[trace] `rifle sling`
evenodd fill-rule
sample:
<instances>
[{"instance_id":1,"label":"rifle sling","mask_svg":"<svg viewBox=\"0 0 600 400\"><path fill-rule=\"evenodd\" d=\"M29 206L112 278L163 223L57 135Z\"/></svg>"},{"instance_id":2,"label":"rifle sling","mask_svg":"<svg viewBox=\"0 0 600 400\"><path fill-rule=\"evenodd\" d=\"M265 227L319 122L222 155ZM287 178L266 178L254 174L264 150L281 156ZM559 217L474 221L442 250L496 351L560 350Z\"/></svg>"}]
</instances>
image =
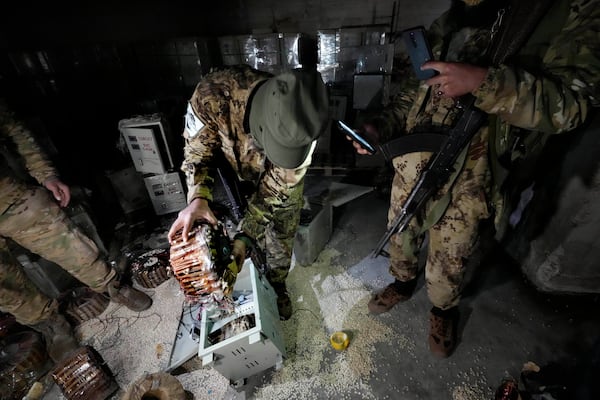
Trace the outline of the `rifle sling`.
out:
<instances>
[{"instance_id":1,"label":"rifle sling","mask_svg":"<svg viewBox=\"0 0 600 400\"><path fill-rule=\"evenodd\" d=\"M507 62L529 39L541 20L553 4L555 0L540 0L532 1L514 0L510 2L507 14L500 30L491 44L489 56L493 65L498 65Z\"/></svg>"}]
</instances>

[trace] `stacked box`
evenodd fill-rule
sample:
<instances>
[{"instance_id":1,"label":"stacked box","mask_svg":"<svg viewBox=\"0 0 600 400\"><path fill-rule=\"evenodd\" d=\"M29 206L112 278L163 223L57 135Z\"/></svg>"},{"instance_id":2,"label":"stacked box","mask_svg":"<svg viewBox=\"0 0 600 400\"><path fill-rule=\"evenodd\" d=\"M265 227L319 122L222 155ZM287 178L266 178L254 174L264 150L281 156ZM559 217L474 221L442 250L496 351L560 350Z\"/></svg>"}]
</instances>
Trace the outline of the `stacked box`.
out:
<instances>
[{"instance_id":1,"label":"stacked box","mask_svg":"<svg viewBox=\"0 0 600 400\"><path fill-rule=\"evenodd\" d=\"M355 28L343 28L339 30L340 40L340 46L338 58L340 71L337 77L337 81L352 81L355 74L376 73L390 73L393 65L394 48L393 44L386 43L386 34L379 27L357 27Z\"/></svg>"},{"instance_id":2,"label":"stacked box","mask_svg":"<svg viewBox=\"0 0 600 400\"><path fill-rule=\"evenodd\" d=\"M393 65L394 48L392 44L386 43L386 34L381 27L356 27L352 28L343 28L336 30L326 30L318 32L318 38L319 60L318 69L322 74L326 82L352 82L354 74L377 73L390 73Z\"/></svg>"},{"instance_id":3,"label":"stacked box","mask_svg":"<svg viewBox=\"0 0 600 400\"><path fill-rule=\"evenodd\" d=\"M146 188L153 206L154 210L157 215L161 215L179 211L187 206L187 201L179 173L175 172L170 173L150 176L144 178Z\"/></svg>"},{"instance_id":4,"label":"stacked box","mask_svg":"<svg viewBox=\"0 0 600 400\"><path fill-rule=\"evenodd\" d=\"M144 175L144 181L147 192L156 214L160 215L179 211L186 206L187 200L179 172L173 172L174 164L170 149L170 138L167 125L160 114L152 114L119 121L119 127L131 156L136 170ZM117 192L122 191L127 192L127 188L117 188Z\"/></svg>"},{"instance_id":5,"label":"stacked box","mask_svg":"<svg viewBox=\"0 0 600 400\"><path fill-rule=\"evenodd\" d=\"M240 36L238 39L242 62L251 66L256 69L273 73L275 74L281 71L281 56L280 39L279 34L263 34L261 35L248 35Z\"/></svg>"},{"instance_id":6,"label":"stacked box","mask_svg":"<svg viewBox=\"0 0 600 400\"><path fill-rule=\"evenodd\" d=\"M281 34L276 32L275 34L261 34L230 36L224 36L218 38L222 60L224 65L228 66L240 64L246 64L256 69L272 73L277 74L287 69L297 68L301 66L300 62L299 47L298 43L301 36L300 34L290 33Z\"/></svg>"},{"instance_id":7,"label":"stacked box","mask_svg":"<svg viewBox=\"0 0 600 400\"><path fill-rule=\"evenodd\" d=\"M325 30L317 32L318 40L318 60L317 69L321 74L325 83L336 81L336 73L339 67L338 60L338 55L340 47L340 37L336 30Z\"/></svg>"},{"instance_id":8,"label":"stacked box","mask_svg":"<svg viewBox=\"0 0 600 400\"><path fill-rule=\"evenodd\" d=\"M236 36L225 36L223 37L219 37L218 39L223 65L229 66L241 64L240 50L238 41Z\"/></svg>"},{"instance_id":9,"label":"stacked box","mask_svg":"<svg viewBox=\"0 0 600 400\"><path fill-rule=\"evenodd\" d=\"M281 61L283 68L288 69L292 69L301 67L300 52L300 41L302 37L301 34L283 33L281 39Z\"/></svg>"},{"instance_id":10,"label":"stacked box","mask_svg":"<svg viewBox=\"0 0 600 400\"><path fill-rule=\"evenodd\" d=\"M132 158L136 170L143 173L165 174L167 170L173 168L174 166L170 148L170 140L165 122L160 114L153 114L120 120L118 126Z\"/></svg>"}]
</instances>

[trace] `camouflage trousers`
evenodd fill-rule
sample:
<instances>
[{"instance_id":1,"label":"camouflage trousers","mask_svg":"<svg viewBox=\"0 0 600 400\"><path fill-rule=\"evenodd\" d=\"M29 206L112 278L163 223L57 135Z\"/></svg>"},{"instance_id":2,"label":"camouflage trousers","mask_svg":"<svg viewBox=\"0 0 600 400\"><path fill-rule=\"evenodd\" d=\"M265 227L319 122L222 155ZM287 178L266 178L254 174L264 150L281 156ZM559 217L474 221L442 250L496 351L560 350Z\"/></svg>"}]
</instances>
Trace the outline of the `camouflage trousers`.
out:
<instances>
[{"instance_id":1,"label":"camouflage trousers","mask_svg":"<svg viewBox=\"0 0 600 400\"><path fill-rule=\"evenodd\" d=\"M264 252L270 269L266 275L270 283L284 283L289 272L294 240L300 219L300 212L303 205L303 191L306 168L302 168L298 170L287 170L279 168L267 169L266 174L262 177L258 190L252 197L249 202L242 226L243 231L255 239L257 244Z\"/></svg>"},{"instance_id":2,"label":"camouflage trousers","mask_svg":"<svg viewBox=\"0 0 600 400\"><path fill-rule=\"evenodd\" d=\"M427 259L425 269L425 277L428 296L432 304L441 309L448 309L458 304L464 283L466 261L471 254L478 237L478 229L480 221L488 217L489 213L486 197L490 182L487 155L487 135L478 134L474 138L467 152L463 168L454 181L447 184L426 208L426 213L414 217L404 232L392 236L389 247L391 275L401 281L407 281L417 277L419 273L418 260L418 253L427 233L428 239ZM421 171L429 159L432 153L411 153L393 159L395 174L392 185L391 200L387 220L391 223L405 202ZM436 220L427 220L436 212L435 208L449 189L451 197L445 212L437 210L441 217Z\"/></svg>"},{"instance_id":3,"label":"camouflage trousers","mask_svg":"<svg viewBox=\"0 0 600 400\"><path fill-rule=\"evenodd\" d=\"M46 189L39 187L32 188L23 187L22 196L19 201L9 207L0 217L0 235L4 238L9 238L30 251L46 259L59 265L80 281L96 291L103 292L106 286L115 276L116 272L100 257L100 253L95 243L81 232L68 218L50 196ZM7 246L5 240L0 240L0 311L12 313L18 322L27 325L31 325L48 318L57 307L56 301L43 294L26 276L21 266Z\"/></svg>"}]
</instances>

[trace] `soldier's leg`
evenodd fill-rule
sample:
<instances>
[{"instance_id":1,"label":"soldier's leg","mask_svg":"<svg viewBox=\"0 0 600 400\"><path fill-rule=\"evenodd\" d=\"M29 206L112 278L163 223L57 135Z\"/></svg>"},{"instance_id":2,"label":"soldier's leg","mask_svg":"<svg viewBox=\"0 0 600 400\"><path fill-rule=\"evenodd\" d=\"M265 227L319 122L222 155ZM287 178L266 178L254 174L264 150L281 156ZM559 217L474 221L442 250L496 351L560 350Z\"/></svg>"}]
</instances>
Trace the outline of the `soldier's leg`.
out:
<instances>
[{"instance_id":1,"label":"soldier's leg","mask_svg":"<svg viewBox=\"0 0 600 400\"><path fill-rule=\"evenodd\" d=\"M43 335L49 355L56 363L63 359L79 346L73 334L71 326L58 311L58 305L57 301L46 296L28 278L23 271L22 267L10 251L4 239L0 237L0 310L12 314L18 322L39 332Z\"/></svg>"},{"instance_id":2,"label":"soldier's leg","mask_svg":"<svg viewBox=\"0 0 600 400\"><path fill-rule=\"evenodd\" d=\"M33 188L26 191L20 201L9 208L0 219L0 234L11 238L22 246L46 259L59 265L79 280L94 290L102 291L115 275L115 271L100 257L100 253L94 242L83 234L68 218L60 208L50 197L47 191L42 188Z\"/></svg>"},{"instance_id":3,"label":"soldier's leg","mask_svg":"<svg viewBox=\"0 0 600 400\"><path fill-rule=\"evenodd\" d=\"M447 358L452 352L456 344L456 326L458 322L458 306L464 283L466 263L473 251L478 237L480 221L489 216L486 198L487 187L489 180L486 156L478 150L485 147L472 144L464 171L459 175L452 191L453 199L441 221L429 230L429 248L425 275L427 284L428 296L433 305L430 315L430 331L429 340L430 350L436 355Z\"/></svg>"},{"instance_id":4,"label":"soldier's leg","mask_svg":"<svg viewBox=\"0 0 600 400\"><path fill-rule=\"evenodd\" d=\"M39 187L24 190L22 198L8 209L0 218L0 234L11 238L22 246L46 259L59 265L83 283L87 285L93 290L101 293L108 290L111 299L123 304L132 309L138 311L148 308L151 304L151 300L145 294L127 286L120 286L114 269L102 258L98 249L94 242L89 238L69 220L67 216L53 200L45 189Z\"/></svg>"},{"instance_id":5,"label":"soldier's leg","mask_svg":"<svg viewBox=\"0 0 600 400\"><path fill-rule=\"evenodd\" d=\"M246 234L254 238L258 246L264 251L269 269L267 273L267 278L277 293L280 317L285 320L291 316L292 310L291 303L285 282L290 268L294 239L299 223L301 210L303 203L304 169L295 171L278 168L272 168L265 173L258 190L250 200L242 228Z\"/></svg>"},{"instance_id":6,"label":"soldier's leg","mask_svg":"<svg viewBox=\"0 0 600 400\"><path fill-rule=\"evenodd\" d=\"M48 318L57 307L57 303L40 291L38 287L26 276L21 265L12 254L4 239L0 238L0 311L11 313L15 317L16 321L24 325L31 325Z\"/></svg>"},{"instance_id":7,"label":"soldier's leg","mask_svg":"<svg viewBox=\"0 0 600 400\"><path fill-rule=\"evenodd\" d=\"M389 272L395 278L394 282L374 294L369 302L368 307L371 313L378 314L389 311L394 305L407 300L411 297L416 286L418 275L418 251L422 243L421 225L420 218L415 216L404 231L391 236L388 249L390 260ZM429 159L429 155L413 153L394 158L393 163L395 171L391 189L390 206L388 213L388 229L403 207L415 184L423 167Z\"/></svg>"},{"instance_id":8,"label":"soldier's leg","mask_svg":"<svg viewBox=\"0 0 600 400\"><path fill-rule=\"evenodd\" d=\"M466 262L472 251L477 238L478 228L481 213L476 213L474 208L472 212L459 210L451 204L442 220L429 230L429 248L425 275L429 299L434 304L429 316L430 322L429 346L432 353L442 358L447 357L452 353L456 345L456 331L458 320L458 306L464 283Z\"/></svg>"},{"instance_id":9,"label":"soldier's leg","mask_svg":"<svg viewBox=\"0 0 600 400\"><path fill-rule=\"evenodd\" d=\"M452 199L442 219L429 230L429 246L426 270L426 278L429 298L435 307L445 310L456 306L459 302L464 280L466 260L470 257L478 237L479 223L490 215L487 204L488 187L490 180L485 150L486 146L480 146L475 142L471 144L464 169L457 179L452 190Z\"/></svg>"}]
</instances>

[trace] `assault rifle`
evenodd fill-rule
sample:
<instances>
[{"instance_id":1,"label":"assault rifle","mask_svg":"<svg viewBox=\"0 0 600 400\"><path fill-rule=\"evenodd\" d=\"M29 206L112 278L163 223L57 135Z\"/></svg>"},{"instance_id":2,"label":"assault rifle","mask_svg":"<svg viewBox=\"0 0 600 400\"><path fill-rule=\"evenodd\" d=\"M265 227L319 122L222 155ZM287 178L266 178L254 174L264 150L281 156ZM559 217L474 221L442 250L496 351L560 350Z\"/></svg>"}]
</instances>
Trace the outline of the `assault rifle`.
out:
<instances>
[{"instance_id":1,"label":"assault rifle","mask_svg":"<svg viewBox=\"0 0 600 400\"><path fill-rule=\"evenodd\" d=\"M382 255L389 258L389 253L384 248L393 234L403 231L417 212L421 210L429 199L445 184L454 171L453 167L458 157L465 148L486 119L487 114L478 109L474 105L475 98L471 95L467 95L459 100L457 106L463 110L458 121L442 143L440 149L432 157L424 169L401 210L377 245L372 254L372 258Z\"/></svg>"}]
</instances>

